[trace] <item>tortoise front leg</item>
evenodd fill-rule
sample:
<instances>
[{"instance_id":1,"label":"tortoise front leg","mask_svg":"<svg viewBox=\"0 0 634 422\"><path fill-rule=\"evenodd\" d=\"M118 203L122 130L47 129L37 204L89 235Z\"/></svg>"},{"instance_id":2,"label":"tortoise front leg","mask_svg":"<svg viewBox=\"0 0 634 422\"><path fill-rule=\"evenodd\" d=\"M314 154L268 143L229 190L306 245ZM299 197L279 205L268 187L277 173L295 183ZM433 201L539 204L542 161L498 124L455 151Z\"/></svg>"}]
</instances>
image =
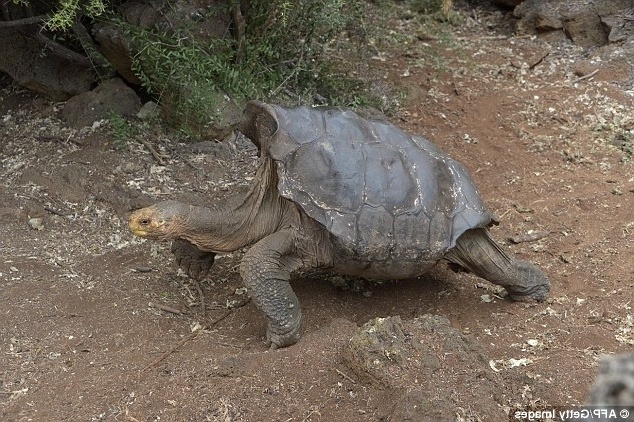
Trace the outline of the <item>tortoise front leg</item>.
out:
<instances>
[{"instance_id":1,"label":"tortoise front leg","mask_svg":"<svg viewBox=\"0 0 634 422\"><path fill-rule=\"evenodd\" d=\"M511 299L520 301L533 300L542 301L547 298L550 287L550 281L538 267L531 263L510 257L491 237L488 230L483 228L475 228L467 231L458 238L455 248L449 251L444 258L463 267L478 276L503 287L507 290Z\"/></svg>"},{"instance_id":2,"label":"tortoise front leg","mask_svg":"<svg viewBox=\"0 0 634 422\"><path fill-rule=\"evenodd\" d=\"M200 250L197 246L184 239L176 239L172 241L171 248L171 252L174 254L176 263L188 276L196 280L199 280L205 277L209 272L213 265L216 253L208 252Z\"/></svg>"},{"instance_id":3,"label":"tortoise front leg","mask_svg":"<svg viewBox=\"0 0 634 422\"><path fill-rule=\"evenodd\" d=\"M294 344L300 339L302 332L302 316L299 301L289 283L291 272L302 267L302 260L296 253L296 230L286 229L272 234L259 241L245 254L240 267L240 272L245 285L252 300L268 319L267 342L273 350Z\"/></svg>"}]
</instances>

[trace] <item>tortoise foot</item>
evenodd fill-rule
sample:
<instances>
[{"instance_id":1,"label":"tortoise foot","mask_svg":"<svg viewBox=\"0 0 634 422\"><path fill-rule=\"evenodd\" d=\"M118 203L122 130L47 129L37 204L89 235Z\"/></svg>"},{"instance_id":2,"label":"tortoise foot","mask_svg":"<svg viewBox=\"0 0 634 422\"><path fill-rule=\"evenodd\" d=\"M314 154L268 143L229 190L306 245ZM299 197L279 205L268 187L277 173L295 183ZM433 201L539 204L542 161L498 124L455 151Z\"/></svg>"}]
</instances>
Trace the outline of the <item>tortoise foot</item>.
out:
<instances>
[{"instance_id":1,"label":"tortoise foot","mask_svg":"<svg viewBox=\"0 0 634 422\"><path fill-rule=\"evenodd\" d=\"M302 328L301 319L296 322L282 326L270 323L267 330L267 337L266 341L272 351L273 350L285 347L290 346L298 342L302 334Z\"/></svg>"},{"instance_id":2,"label":"tortoise foot","mask_svg":"<svg viewBox=\"0 0 634 422\"><path fill-rule=\"evenodd\" d=\"M508 292L511 299L515 301L530 302L536 301L541 302L547 299L550 289L550 282L541 270L534 264L524 261L516 261L517 266L516 271L517 272L516 283L504 286Z\"/></svg>"}]
</instances>

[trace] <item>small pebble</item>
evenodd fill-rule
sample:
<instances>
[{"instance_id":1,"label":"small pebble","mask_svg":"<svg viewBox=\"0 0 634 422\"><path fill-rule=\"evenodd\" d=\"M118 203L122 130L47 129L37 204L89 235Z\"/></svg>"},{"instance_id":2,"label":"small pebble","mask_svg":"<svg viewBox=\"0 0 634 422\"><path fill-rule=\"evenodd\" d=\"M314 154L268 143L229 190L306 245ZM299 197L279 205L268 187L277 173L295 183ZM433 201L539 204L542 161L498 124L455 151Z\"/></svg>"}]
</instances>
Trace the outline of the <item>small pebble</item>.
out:
<instances>
[{"instance_id":1,"label":"small pebble","mask_svg":"<svg viewBox=\"0 0 634 422\"><path fill-rule=\"evenodd\" d=\"M526 341L529 346L535 347L539 346L540 343L539 340L535 339L529 339Z\"/></svg>"},{"instance_id":2,"label":"small pebble","mask_svg":"<svg viewBox=\"0 0 634 422\"><path fill-rule=\"evenodd\" d=\"M39 217L35 218L30 218L28 222L31 228L35 230L41 230L44 228L43 219Z\"/></svg>"}]
</instances>

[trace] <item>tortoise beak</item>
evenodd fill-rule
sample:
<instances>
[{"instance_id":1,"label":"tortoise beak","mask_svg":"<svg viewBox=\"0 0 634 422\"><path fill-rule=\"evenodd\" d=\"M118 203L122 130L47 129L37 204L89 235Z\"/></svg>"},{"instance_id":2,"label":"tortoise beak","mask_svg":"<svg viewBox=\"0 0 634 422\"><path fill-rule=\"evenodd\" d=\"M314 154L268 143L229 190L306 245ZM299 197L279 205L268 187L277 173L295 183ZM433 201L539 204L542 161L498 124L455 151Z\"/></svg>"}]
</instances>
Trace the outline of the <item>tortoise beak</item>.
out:
<instances>
[{"instance_id":1,"label":"tortoise beak","mask_svg":"<svg viewBox=\"0 0 634 422\"><path fill-rule=\"evenodd\" d=\"M137 236L142 237L147 237L148 233L148 231L142 227L136 219L132 218L130 218L129 223L129 228L132 233Z\"/></svg>"},{"instance_id":2,"label":"tortoise beak","mask_svg":"<svg viewBox=\"0 0 634 422\"><path fill-rule=\"evenodd\" d=\"M140 229L133 229L131 228L132 233L137 236L140 237L144 238L148 236L148 232L144 230Z\"/></svg>"}]
</instances>

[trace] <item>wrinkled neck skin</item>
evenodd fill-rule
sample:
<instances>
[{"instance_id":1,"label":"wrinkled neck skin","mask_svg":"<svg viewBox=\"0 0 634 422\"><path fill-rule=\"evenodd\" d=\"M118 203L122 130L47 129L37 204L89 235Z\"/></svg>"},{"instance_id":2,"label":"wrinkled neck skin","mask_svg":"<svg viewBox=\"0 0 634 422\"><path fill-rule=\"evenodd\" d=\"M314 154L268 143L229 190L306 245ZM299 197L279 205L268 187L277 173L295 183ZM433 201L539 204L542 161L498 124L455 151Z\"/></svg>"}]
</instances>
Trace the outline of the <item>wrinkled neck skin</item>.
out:
<instances>
[{"instance_id":1,"label":"wrinkled neck skin","mask_svg":"<svg viewBox=\"0 0 634 422\"><path fill-rule=\"evenodd\" d=\"M191 206L189 216L185 224L185 231L179 237L186 239L197 246L200 250L220 253L225 252L231 252L255 243L261 239L285 226L290 225L297 217L297 211L291 203L280 196L277 190L277 176L272 159L262 158L254 180L255 182L246 195L235 195L221 200L218 206L212 208L195 206Z\"/></svg>"}]
</instances>

